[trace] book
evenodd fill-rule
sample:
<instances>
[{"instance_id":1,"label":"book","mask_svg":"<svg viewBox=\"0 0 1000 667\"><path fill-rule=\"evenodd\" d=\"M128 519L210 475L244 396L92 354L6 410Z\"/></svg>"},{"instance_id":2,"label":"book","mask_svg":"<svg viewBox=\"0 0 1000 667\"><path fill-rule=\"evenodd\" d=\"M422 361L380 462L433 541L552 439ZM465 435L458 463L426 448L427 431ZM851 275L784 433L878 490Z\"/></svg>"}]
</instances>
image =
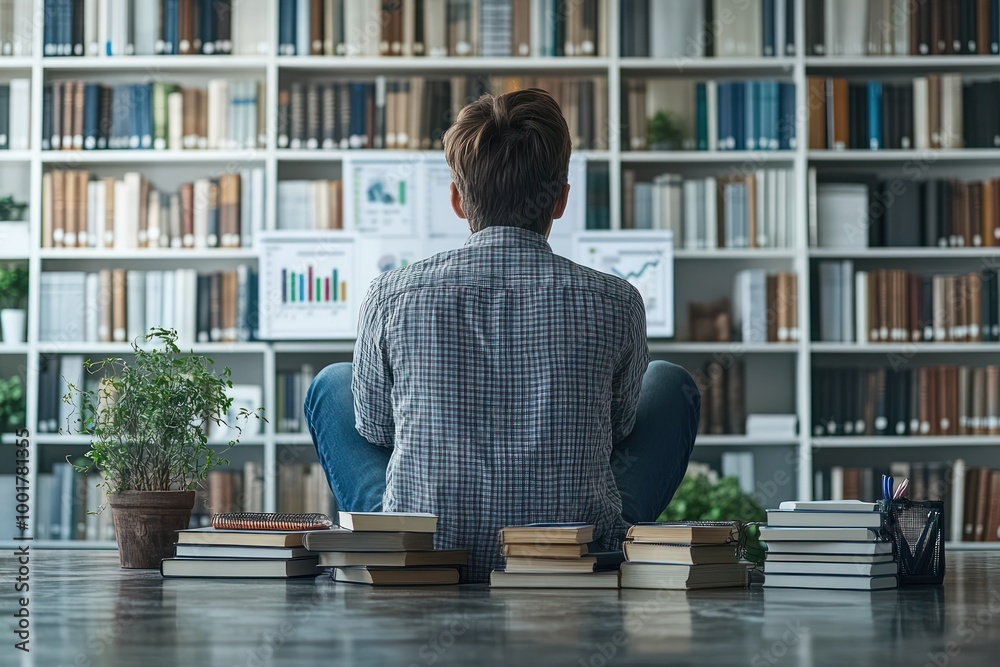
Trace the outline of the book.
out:
<instances>
[{"instance_id":1,"label":"book","mask_svg":"<svg viewBox=\"0 0 1000 667\"><path fill-rule=\"evenodd\" d=\"M517 544L503 544L501 548L502 555L506 557L524 557L576 559L589 553L589 548L587 544Z\"/></svg>"},{"instance_id":2,"label":"book","mask_svg":"<svg viewBox=\"0 0 1000 667\"><path fill-rule=\"evenodd\" d=\"M890 549L889 553L863 555L859 554L834 554L812 553L787 553L768 551L766 558L768 563L774 562L817 563L837 563L870 564L894 562L894 556Z\"/></svg>"},{"instance_id":3,"label":"book","mask_svg":"<svg viewBox=\"0 0 1000 667\"><path fill-rule=\"evenodd\" d=\"M623 546L625 558L630 562L641 563L686 564L694 565L734 563L738 561L738 556L734 545L725 544L721 545L683 545L647 543L631 541L624 541Z\"/></svg>"},{"instance_id":4,"label":"book","mask_svg":"<svg viewBox=\"0 0 1000 667\"><path fill-rule=\"evenodd\" d=\"M427 551L367 552L343 552L327 551L319 553L319 565L326 567L348 567L365 565L375 567L400 567L463 566L467 564L468 556L467 551L453 550L431 550Z\"/></svg>"},{"instance_id":5,"label":"book","mask_svg":"<svg viewBox=\"0 0 1000 667\"><path fill-rule=\"evenodd\" d=\"M733 540L734 525L727 523L723 525L700 525L689 523L639 523L630 527L627 533L626 539L635 542L662 544L726 544Z\"/></svg>"},{"instance_id":6,"label":"book","mask_svg":"<svg viewBox=\"0 0 1000 667\"><path fill-rule=\"evenodd\" d=\"M505 545L516 544L540 544L544 545L559 544L586 544L593 541L594 524L576 523L540 523L521 526L510 526L503 528L500 532L500 542Z\"/></svg>"},{"instance_id":7,"label":"book","mask_svg":"<svg viewBox=\"0 0 1000 667\"><path fill-rule=\"evenodd\" d=\"M870 528L877 529L883 527L883 516L880 512L874 511L866 512L829 510L781 509L777 510L769 509L767 513L767 522L769 527L791 527Z\"/></svg>"},{"instance_id":8,"label":"book","mask_svg":"<svg viewBox=\"0 0 1000 667\"><path fill-rule=\"evenodd\" d=\"M768 543L784 541L805 542L811 541L826 542L848 542L855 541L859 542L874 541L879 538L879 532L873 529L860 527L856 528L847 527L841 528L801 527L782 527L760 526L760 538Z\"/></svg>"},{"instance_id":9,"label":"book","mask_svg":"<svg viewBox=\"0 0 1000 667\"><path fill-rule=\"evenodd\" d=\"M317 576L320 572L317 567L317 557L305 557L307 558L266 560L256 559L234 559L218 558L206 559L184 558L166 558L161 563L161 576L166 577L250 578L288 578L310 576Z\"/></svg>"},{"instance_id":10,"label":"book","mask_svg":"<svg viewBox=\"0 0 1000 667\"><path fill-rule=\"evenodd\" d=\"M779 504L779 510L802 510L825 511L848 512L872 512L876 509L877 504L873 502L864 502L859 500L849 499L851 500L829 501L784 501Z\"/></svg>"},{"instance_id":11,"label":"book","mask_svg":"<svg viewBox=\"0 0 1000 667\"><path fill-rule=\"evenodd\" d=\"M446 585L451 585L459 583L459 576L457 570L449 568L426 568L416 567L394 568L386 568L371 566L357 566L353 567L335 567L334 581L379 586Z\"/></svg>"},{"instance_id":12,"label":"book","mask_svg":"<svg viewBox=\"0 0 1000 667\"><path fill-rule=\"evenodd\" d=\"M744 587L747 583L747 565L740 563L690 565L674 564L655 564L626 562L621 565L621 588L684 590L707 588Z\"/></svg>"},{"instance_id":13,"label":"book","mask_svg":"<svg viewBox=\"0 0 1000 667\"><path fill-rule=\"evenodd\" d=\"M619 589L618 572L614 571L579 573L512 573L494 569L490 576L490 588L497 588L590 589Z\"/></svg>"},{"instance_id":14,"label":"book","mask_svg":"<svg viewBox=\"0 0 1000 667\"><path fill-rule=\"evenodd\" d=\"M335 528L330 530L306 532L303 538L303 545L311 551L383 552L433 550L433 533L393 532L357 532L342 528Z\"/></svg>"},{"instance_id":15,"label":"book","mask_svg":"<svg viewBox=\"0 0 1000 667\"><path fill-rule=\"evenodd\" d=\"M178 531L177 545L201 545L247 547L265 547L292 548L305 546L304 539L310 531L266 531L220 530L209 526Z\"/></svg>"},{"instance_id":16,"label":"book","mask_svg":"<svg viewBox=\"0 0 1000 667\"><path fill-rule=\"evenodd\" d=\"M769 557L773 553L798 554L833 555L868 556L892 554L892 544L889 540L861 542L803 541L796 541L771 541L767 543Z\"/></svg>"},{"instance_id":17,"label":"book","mask_svg":"<svg viewBox=\"0 0 1000 667\"><path fill-rule=\"evenodd\" d=\"M207 558L246 559L269 560L306 558L314 555L304 548L298 547L281 548L277 547L218 546L214 545L190 544L178 544L175 548L175 556L179 558Z\"/></svg>"},{"instance_id":18,"label":"book","mask_svg":"<svg viewBox=\"0 0 1000 667\"><path fill-rule=\"evenodd\" d=\"M592 552L591 554L574 559L531 557L507 557L505 571L511 573L553 573L576 572L596 572L606 570L616 570L624 559L624 554L620 551L615 552Z\"/></svg>"},{"instance_id":19,"label":"book","mask_svg":"<svg viewBox=\"0 0 1000 667\"><path fill-rule=\"evenodd\" d=\"M768 559L765 568L765 576L786 574L817 575L833 575L867 577L877 577L897 574L898 564L894 561L875 563L851 562L818 562L812 561L796 562L773 561Z\"/></svg>"},{"instance_id":20,"label":"book","mask_svg":"<svg viewBox=\"0 0 1000 667\"><path fill-rule=\"evenodd\" d=\"M867 577L862 576L787 574L776 574L772 575L765 575L764 588L802 588L860 590L872 590L891 589L897 587L897 575Z\"/></svg>"},{"instance_id":21,"label":"book","mask_svg":"<svg viewBox=\"0 0 1000 667\"><path fill-rule=\"evenodd\" d=\"M436 532L438 516L432 514L416 513L374 512L349 512L341 511L338 515L338 522L341 527L350 530L364 532L387 532L432 533Z\"/></svg>"}]
</instances>

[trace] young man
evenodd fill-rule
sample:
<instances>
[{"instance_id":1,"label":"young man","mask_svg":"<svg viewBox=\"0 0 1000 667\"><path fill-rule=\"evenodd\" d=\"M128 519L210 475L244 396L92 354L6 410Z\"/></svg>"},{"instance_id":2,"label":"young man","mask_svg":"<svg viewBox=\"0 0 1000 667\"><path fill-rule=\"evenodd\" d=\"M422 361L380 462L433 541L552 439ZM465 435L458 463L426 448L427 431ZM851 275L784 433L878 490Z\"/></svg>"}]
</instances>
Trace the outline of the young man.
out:
<instances>
[{"instance_id":1,"label":"young man","mask_svg":"<svg viewBox=\"0 0 1000 667\"><path fill-rule=\"evenodd\" d=\"M630 522L654 521L681 482L695 440L701 396L687 372L665 361L648 362L644 305L638 292L626 281L588 269L554 254L545 239L566 207L571 143L567 125L554 98L537 89L486 96L464 108L444 137L445 154L452 172L451 205L473 233L463 247L379 276L362 306L354 364L334 364L318 374L306 397L305 414L322 464L341 510L432 512L440 517L435 547L470 550L469 580L486 581L491 569L502 567L497 533L503 526L542 522L585 522L595 524L595 539L602 550L617 549Z\"/></svg>"}]
</instances>

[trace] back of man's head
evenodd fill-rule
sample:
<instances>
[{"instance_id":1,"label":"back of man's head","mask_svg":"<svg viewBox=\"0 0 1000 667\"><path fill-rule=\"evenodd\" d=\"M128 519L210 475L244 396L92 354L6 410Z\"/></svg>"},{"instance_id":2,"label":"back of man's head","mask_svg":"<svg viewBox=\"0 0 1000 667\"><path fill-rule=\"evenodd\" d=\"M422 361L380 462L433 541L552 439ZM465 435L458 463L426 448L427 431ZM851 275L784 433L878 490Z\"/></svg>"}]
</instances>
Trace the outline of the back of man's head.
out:
<instances>
[{"instance_id":1,"label":"back of man's head","mask_svg":"<svg viewBox=\"0 0 1000 667\"><path fill-rule=\"evenodd\" d=\"M562 196L566 185L571 143L567 124L557 103L548 93L537 89L528 89L495 96L487 94L463 108L443 139L445 155L461 200L461 207L474 233L492 225L519 227L546 234L553 216L553 209Z\"/></svg>"}]
</instances>

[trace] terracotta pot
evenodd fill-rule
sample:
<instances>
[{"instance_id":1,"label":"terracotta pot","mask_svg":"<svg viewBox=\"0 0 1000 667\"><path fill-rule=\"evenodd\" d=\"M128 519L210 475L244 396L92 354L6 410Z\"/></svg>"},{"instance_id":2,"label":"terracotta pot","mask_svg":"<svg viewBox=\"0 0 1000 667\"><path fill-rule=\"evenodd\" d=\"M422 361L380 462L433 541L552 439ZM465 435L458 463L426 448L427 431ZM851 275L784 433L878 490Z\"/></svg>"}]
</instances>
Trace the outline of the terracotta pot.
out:
<instances>
[{"instance_id":1,"label":"terracotta pot","mask_svg":"<svg viewBox=\"0 0 1000 667\"><path fill-rule=\"evenodd\" d=\"M121 568L159 569L161 560L173 556L177 531L188 527L195 498L194 490L179 491L122 491L109 494L109 503L112 509Z\"/></svg>"}]
</instances>

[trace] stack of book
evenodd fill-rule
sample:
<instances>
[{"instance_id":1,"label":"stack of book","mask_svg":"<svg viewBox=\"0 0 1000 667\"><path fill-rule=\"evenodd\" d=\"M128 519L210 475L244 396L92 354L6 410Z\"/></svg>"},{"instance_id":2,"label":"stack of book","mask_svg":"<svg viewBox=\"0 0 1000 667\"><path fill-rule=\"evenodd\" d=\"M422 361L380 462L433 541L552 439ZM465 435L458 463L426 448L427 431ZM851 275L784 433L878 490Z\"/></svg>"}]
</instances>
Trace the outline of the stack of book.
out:
<instances>
[{"instance_id":1,"label":"stack of book","mask_svg":"<svg viewBox=\"0 0 1000 667\"><path fill-rule=\"evenodd\" d=\"M761 537L767 544L764 586L774 588L797 588L871 590L896 588L898 567L893 552L893 545L882 532L883 516L874 503L854 500L836 501L788 501L781 503L779 510L767 510L768 525L761 527Z\"/></svg>"},{"instance_id":2,"label":"stack of book","mask_svg":"<svg viewBox=\"0 0 1000 667\"><path fill-rule=\"evenodd\" d=\"M494 570L491 574L490 585L495 588L618 588L618 568L624 558L621 552L591 552L588 545L593 539L594 525L578 523L536 524L506 527L500 533L502 552L506 559L505 570Z\"/></svg>"},{"instance_id":3,"label":"stack of book","mask_svg":"<svg viewBox=\"0 0 1000 667\"><path fill-rule=\"evenodd\" d=\"M732 524L708 525L668 523L636 524L630 528L623 546L626 562L621 565L621 587L645 589L688 589L734 587L745 587L747 582L747 566L740 561L732 535Z\"/></svg>"},{"instance_id":4,"label":"stack of book","mask_svg":"<svg viewBox=\"0 0 1000 667\"><path fill-rule=\"evenodd\" d=\"M317 556L303 548L303 539L310 531L240 530L227 530L205 527L179 531L174 558L164 559L161 564L161 574L165 577L260 578L285 578L307 576L315 576L320 573Z\"/></svg>"},{"instance_id":5,"label":"stack of book","mask_svg":"<svg viewBox=\"0 0 1000 667\"><path fill-rule=\"evenodd\" d=\"M433 549L433 538L437 525L437 517L431 514L411 513L371 513L342 511L338 514L340 526L327 531L312 531L305 536L304 545L308 551L317 555L320 567L332 568L334 581L374 585L443 585L459 583L458 567L467 565L467 551Z\"/></svg>"}]
</instances>

